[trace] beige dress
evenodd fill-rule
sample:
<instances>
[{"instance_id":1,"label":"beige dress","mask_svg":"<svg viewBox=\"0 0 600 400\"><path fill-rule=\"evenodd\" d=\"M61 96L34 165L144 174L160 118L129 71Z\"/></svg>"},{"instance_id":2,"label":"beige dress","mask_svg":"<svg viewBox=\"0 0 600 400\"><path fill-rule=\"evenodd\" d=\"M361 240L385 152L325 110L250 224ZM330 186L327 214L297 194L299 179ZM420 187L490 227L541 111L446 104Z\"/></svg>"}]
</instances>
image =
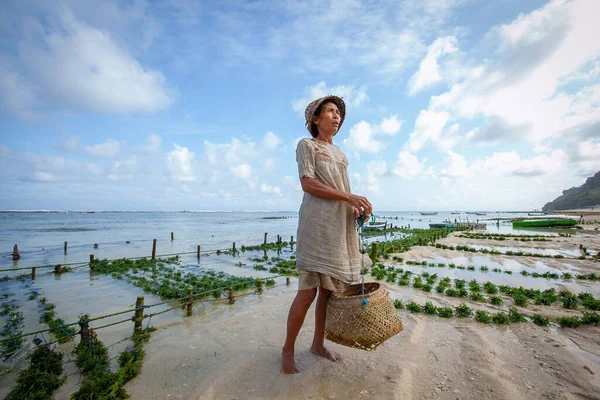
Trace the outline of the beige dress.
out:
<instances>
[{"instance_id":1,"label":"beige dress","mask_svg":"<svg viewBox=\"0 0 600 400\"><path fill-rule=\"evenodd\" d=\"M337 292L342 291L347 284L360 282L361 260L363 256L360 252L359 238L356 229L353 208L343 201L317 197L305 192L300 209L297 237L296 263L299 276L299 290L310 289L320 286ZM298 143L296 154L300 178L310 177L330 187L350 193L350 184L347 170L348 162L343 152L335 145L313 139L305 138ZM371 261L365 253L364 257L365 267L371 266Z\"/></svg>"}]
</instances>

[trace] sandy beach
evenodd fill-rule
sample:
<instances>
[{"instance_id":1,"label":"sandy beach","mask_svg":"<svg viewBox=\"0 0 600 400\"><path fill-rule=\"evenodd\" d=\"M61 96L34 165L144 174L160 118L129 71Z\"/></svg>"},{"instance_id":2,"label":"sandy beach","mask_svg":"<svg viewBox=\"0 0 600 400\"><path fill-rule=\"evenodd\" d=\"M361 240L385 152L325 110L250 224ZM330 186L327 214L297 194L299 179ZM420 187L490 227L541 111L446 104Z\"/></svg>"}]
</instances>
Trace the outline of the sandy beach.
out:
<instances>
[{"instance_id":1,"label":"sandy beach","mask_svg":"<svg viewBox=\"0 0 600 400\"><path fill-rule=\"evenodd\" d=\"M147 355L142 373L126 387L133 399L474 399L600 399L600 328L589 326L572 329L555 326L539 327L530 322L500 326L487 326L473 320L445 319L399 310L405 329L373 352L352 349L328 342L330 347L345 357L343 363L334 363L309 353L314 321L311 309L297 343L297 361L302 373L292 376L280 374L280 352L284 337L287 312L295 293L293 285L276 295L265 296L248 309L208 322L196 317L156 332L146 347ZM593 214L597 221L570 238L556 238L552 242L503 243L496 241L459 238L457 232L441 241L448 244L484 244L488 246L523 246L550 249L576 249L581 242L590 248L600 248L600 236L597 232L600 214ZM440 306L453 306L462 302L456 299L385 283L391 297L420 302L431 301ZM543 259L547 267L561 271L567 262L573 271L600 272L600 265L595 261ZM427 247L416 247L401 256L405 259L419 259L442 255L451 259L458 252ZM527 316L540 311L549 316L580 315L579 311L561 309L557 304L551 307L529 305L518 310ZM513 303L505 298L505 307L470 303L473 308L500 311ZM584 282L586 290L598 297L600 283ZM535 268L536 260L520 256L518 262ZM511 257L493 256L496 263L508 262ZM548 282L547 287L561 288L562 281Z\"/></svg>"}]
</instances>

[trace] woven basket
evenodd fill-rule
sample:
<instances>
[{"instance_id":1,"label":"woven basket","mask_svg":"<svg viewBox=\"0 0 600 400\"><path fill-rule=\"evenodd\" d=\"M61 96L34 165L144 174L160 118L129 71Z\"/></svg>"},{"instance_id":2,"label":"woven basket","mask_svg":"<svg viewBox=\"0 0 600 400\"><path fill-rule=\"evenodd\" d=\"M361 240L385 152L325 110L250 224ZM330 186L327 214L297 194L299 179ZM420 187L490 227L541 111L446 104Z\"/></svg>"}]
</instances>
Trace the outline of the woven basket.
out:
<instances>
[{"instance_id":1,"label":"woven basket","mask_svg":"<svg viewBox=\"0 0 600 400\"><path fill-rule=\"evenodd\" d=\"M325 331L325 337L333 342L352 347L370 351L374 349L386 340L403 330L402 322L386 290L378 282L365 283L365 297L369 302L363 309L362 305L361 284L350 285L343 293L333 293L328 304Z\"/></svg>"}]
</instances>

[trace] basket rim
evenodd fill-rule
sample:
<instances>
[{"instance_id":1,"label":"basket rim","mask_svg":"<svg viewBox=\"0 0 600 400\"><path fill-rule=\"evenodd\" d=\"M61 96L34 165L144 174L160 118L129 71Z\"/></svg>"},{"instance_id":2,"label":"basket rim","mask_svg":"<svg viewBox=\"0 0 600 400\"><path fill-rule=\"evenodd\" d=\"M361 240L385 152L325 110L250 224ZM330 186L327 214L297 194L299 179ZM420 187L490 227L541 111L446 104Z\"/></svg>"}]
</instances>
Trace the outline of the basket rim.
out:
<instances>
[{"instance_id":1,"label":"basket rim","mask_svg":"<svg viewBox=\"0 0 600 400\"><path fill-rule=\"evenodd\" d=\"M358 283L356 284L352 284L348 286L344 292L334 292L331 297L338 299L346 299L361 298L362 294L359 290L359 293L352 295L346 295L345 292L352 291L349 289L358 287L359 289L362 285L362 283ZM370 287L375 287L374 289L368 292L365 289L365 296L371 296L384 288L379 282L364 282L365 288Z\"/></svg>"}]
</instances>

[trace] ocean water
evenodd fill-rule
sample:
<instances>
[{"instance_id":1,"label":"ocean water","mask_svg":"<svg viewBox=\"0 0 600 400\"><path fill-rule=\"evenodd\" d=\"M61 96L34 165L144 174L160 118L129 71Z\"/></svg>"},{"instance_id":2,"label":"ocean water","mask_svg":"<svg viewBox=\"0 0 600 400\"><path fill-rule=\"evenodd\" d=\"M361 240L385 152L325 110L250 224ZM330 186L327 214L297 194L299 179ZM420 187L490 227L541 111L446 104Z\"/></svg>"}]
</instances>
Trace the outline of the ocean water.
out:
<instances>
[{"instance_id":1,"label":"ocean water","mask_svg":"<svg viewBox=\"0 0 600 400\"><path fill-rule=\"evenodd\" d=\"M96 259L151 256L153 238L157 240L157 255L196 251L198 244L203 251L230 248L235 241L238 248L242 245L256 245L263 242L264 232L268 233L268 241L273 242L279 234L285 242L297 234L298 212L99 212L95 213L77 212L0 212L0 268L23 267L38 265L62 264L88 261L91 253ZM418 212L392 211L378 213L378 220L388 222L394 226L409 226L413 228L428 228L430 223L438 223L448 220L453 221L487 222L487 230L495 233L532 232L528 231L514 231L510 222L502 221L497 225L497 218L526 217L526 213L490 212L484 216L462 213L440 212L436 215L422 215ZM11 254L16 243L19 247L21 259L13 262ZM68 241L68 253L64 255L63 244ZM175 240L170 240L173 231Z\"/></svg>"}]
</instances>

